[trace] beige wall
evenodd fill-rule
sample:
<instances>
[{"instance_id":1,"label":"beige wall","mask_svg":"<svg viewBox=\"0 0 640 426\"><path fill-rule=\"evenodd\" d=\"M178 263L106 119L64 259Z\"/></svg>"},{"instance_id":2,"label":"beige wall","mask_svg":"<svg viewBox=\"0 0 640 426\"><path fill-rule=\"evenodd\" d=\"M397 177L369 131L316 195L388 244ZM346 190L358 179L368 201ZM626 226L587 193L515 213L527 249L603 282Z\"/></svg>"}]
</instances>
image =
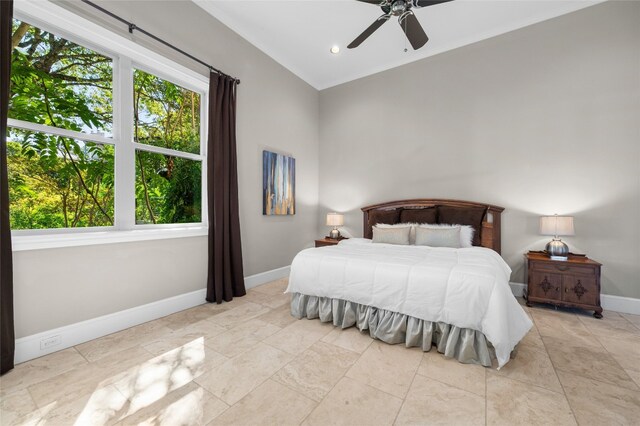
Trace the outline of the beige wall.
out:
<instances>
[{"instance_id":1,"label":"beige wall","mask_svg":"<svg viewBox=\"0 0 640 426\"><path fill-rule=\"evenodd\" d=\"M237 129L240 209L245 275L251 275L288 265L298 251L310 245L316 236L318 193L318 92L189 1L167 1L143 2L106 1L98 3L149 31L166 39L242 80L238 93ZM15 253L15 309L17 338L203 288L206 280L206 237L32 251ZM293 155L296 159L297 214L289 217L262 217L261 172L261 157L263 148ZM136 40L206 75L207 70L167 50L147 42L142 35ZM101 17L92 19L126 34L124 27ZM74 2L59 3L84 15L85 5Z\"/></svg>"},{"instance_id":2,"label":"beige wall","mask_svg":"<svg viewBox=\"0 0 640 426\"><path fill-rule=\"evenodd\" d=\"M238 147L241 219L245 272L247 276L289 264L294 255L328 230L321 222L328 209L347 212L347 227L356 234L361 233L361 206L375 202L414 197L446 197L482 201L507 207L503 221L503 255L514 270L512 281L524 281L522 252L543 247L547 238L537 235L537 216L556 212L575 215L577 236L565 239L573 250L584 252L603 263L604 293L640 298L640 24L640 3L611 2L321 92L319 93L188 1L134 2L107 1L104 6L242 79L238 99ZM206 241L205 237L23 252L15 252L15 301L17 337L21 337L203 288L206 277ZM261 151L266 148L296 156L297 165L297 215L290 217L262 217L261 212ZM140 42L199 71L206 71L164 49L146 42L141 35ZM75 1L65 5L79 12L83 7ZM92 18L125 33L109 20Z\"/></svg>"},{"instance_id":3,"label":"beige wall","mask_svg":"<svg viewBox=\"0 0 640 426\"><path fill-rule=\"evenodd\" d=\"M513 269L512 281L524 282L523 252L543 248L547 238L537 235L538 215L555 213L575 215L576 236L565 238L572 251L583 252L603 263L603 293L640 298L640 2L608 2L584 10L326 90L320 94L320 218L329 210L346 211L346 228L361 236L361 207L372 203L415 197L433 198L440 197L486 202L507 207L503 216L503 256ZM321 233L327 229L319 223Z\"/></svg>"}]
</instances>

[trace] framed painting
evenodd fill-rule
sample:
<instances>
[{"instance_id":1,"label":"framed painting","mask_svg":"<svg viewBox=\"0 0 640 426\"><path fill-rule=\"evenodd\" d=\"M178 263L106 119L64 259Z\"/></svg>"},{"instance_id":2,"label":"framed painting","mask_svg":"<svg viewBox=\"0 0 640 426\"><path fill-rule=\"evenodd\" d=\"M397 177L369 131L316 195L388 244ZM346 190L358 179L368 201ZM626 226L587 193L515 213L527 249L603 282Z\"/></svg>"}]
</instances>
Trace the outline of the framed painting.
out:
<instances>
[{"instance_id":1,"label":"framed painting","mask_svg":"<svg viewBox=\"0 0 640 426\"><path fill-rule=\"evenodd\" d=\"M264 150L263 153L263 215L291 215L295 214L295 158Z\"/></svg>"}]
</instances>

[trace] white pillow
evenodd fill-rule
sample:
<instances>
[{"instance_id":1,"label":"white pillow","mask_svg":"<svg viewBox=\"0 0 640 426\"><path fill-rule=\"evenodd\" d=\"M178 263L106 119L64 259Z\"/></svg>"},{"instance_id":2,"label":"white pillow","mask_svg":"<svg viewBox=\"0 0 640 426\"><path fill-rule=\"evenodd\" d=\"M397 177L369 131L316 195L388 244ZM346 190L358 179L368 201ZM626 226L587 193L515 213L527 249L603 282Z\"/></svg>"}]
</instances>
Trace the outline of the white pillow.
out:
<instances>
[{"instance_id":1,"label":"white pillow","mask_svg":"<svg viewBox=\"0 0 640 426\"><path fill-rule=\"evenodd\" d=\"M421 224L416 226L435 229L442 228L449 228L460 227L460 247L465 248L472 247L473 238L475 230L472 226L466 225L439 224L438 224Z\"/></svg>"},{"instance_id":2,"label":"white pillow","mask_svg":"<svg viewBox=\"0 0 640 426\"><path fill-rule=\"evenodd\" d=\"M461 229L460 226L454 227L441 227L437 228L418 226L416 229L416 245L421 245L433 247L441 247L460 248L460 239L461 241L460 233Z\"/></svg>"},{"instance_id":3,"label":"white pillow","mask_svg":"<svg viewBox=\"0 0 640 426\"><path fill-rule=\"evenodd\" d=\"M410 246L411 245L415 244L415 227L419 225L415 223L409 223L389 224L385 224L379 223L374 226L382 229L395 228L401 228L410 227L409 242Z\"/></svg>"},{"instance_id":4,"label":"white pillow","mask_svg":"<svg viewBox=\"0 0 640 426\"><path fill-rule=\"evenodd\" d=\"M410 244L416 244L416 227L445 228L460 227L460 247L465 248L472 247L473 238L475 230L472 226L466 225L436 224L401 223L397 224L375 224L379 228L398 228L411 227L410 236Z\"/></svg>"},{"instance_id":5,"label":"white pillow","mask_svg":"<svg viewBox=\"0 0 640 426\"><path fill-rule=\"evenodd\" d=\"M409 245L410 243L409 237L412 227L408 226L404 227L384 228L381 228L376 225L372 227L373 235L372 243L383 243L401 245Z\"/></svg>"}]
</instances>

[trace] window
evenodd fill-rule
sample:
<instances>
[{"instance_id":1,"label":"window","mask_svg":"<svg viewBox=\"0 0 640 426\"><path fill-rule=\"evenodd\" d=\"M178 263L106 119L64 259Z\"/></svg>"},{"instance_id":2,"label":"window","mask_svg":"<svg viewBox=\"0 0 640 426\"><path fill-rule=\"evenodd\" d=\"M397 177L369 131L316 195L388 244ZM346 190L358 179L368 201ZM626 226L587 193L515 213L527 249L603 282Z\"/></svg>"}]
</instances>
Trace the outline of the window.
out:
<instances>
[{"instance_id":1,"label":"window","mask_svg":"<svg viewBox=\"0 0 640 426\"><path fill-rule=\"evenodd\" d=\"M201 119L206 91L204 82L167 76L145 62L145 66L137 66L132 58L141 59L129 51L113 53L104 41L89 49L92 42L75 39L73 28L48 31L46 22L31 23L30 19L13 21L13 51L9 116L8 155L11 227L17 233L65 232L94 229L130 230L182 226L202 226L206 218L203 203L206 161L202 145L204 124ZM86 35L83 24L76 27L77 34ZM148 62L167 73L157 60Z\"/></svg>"},{"instance_id":2,"label":"window","mask_svg":"<svg viewBox=\"0 0 640 426\"><path fill-rule=\"evenodd\" d=\"M188 155L200 153L200 95L196 93L143 71L135 69L133 74L134 126L134 139L138 145L136 152L136 224L156 224L201 222L201 184L202 168L199 156ZM175 152L154 153L154 147L161 147Z\"/></svg>"},{"instance_id":3,"label":"window","mask_svg":"<svg viewBox=\"0 0 640 426\"><path fill-rule=\"evenodd\" d=\"M105 136L110 134L112 126L113 60L108 57L24 22L13 20L13 38L18 40L13 52L9 113L10 123L19 127L9 127L8 157L11 223L13 229L37 229L112 226L114 222L114 146L89 141L98 132Z\"/></svg>"}]
</instances>

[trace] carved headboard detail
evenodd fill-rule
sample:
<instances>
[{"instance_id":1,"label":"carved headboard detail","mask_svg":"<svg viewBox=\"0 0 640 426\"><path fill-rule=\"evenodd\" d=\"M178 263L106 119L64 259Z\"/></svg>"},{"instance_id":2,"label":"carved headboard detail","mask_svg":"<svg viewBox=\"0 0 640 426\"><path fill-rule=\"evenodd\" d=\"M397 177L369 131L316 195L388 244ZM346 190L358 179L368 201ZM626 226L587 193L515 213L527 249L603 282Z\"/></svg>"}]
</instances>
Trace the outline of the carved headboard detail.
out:
<instances>
[{"instance_id":1,"label":"carved headboard detail","mask_svg":"<svg viewBox=\"0 0 640 426\"><path fill-rule=\"evenodd\" d=\"M413 199L409 200L404 200L388 202L367 206L362 208L363 214L363 236L366 238L372 238L372 227L369 223L369 215L372 211L377 210L411 209L443 206L452 207L476 209L480 207L486 209L482 222L482 226L480 232L480 246L490 248L499 253L501 252L501 214L505 208L493 205L468 201L440 199Z\"/></svg>"}]
</instances>

